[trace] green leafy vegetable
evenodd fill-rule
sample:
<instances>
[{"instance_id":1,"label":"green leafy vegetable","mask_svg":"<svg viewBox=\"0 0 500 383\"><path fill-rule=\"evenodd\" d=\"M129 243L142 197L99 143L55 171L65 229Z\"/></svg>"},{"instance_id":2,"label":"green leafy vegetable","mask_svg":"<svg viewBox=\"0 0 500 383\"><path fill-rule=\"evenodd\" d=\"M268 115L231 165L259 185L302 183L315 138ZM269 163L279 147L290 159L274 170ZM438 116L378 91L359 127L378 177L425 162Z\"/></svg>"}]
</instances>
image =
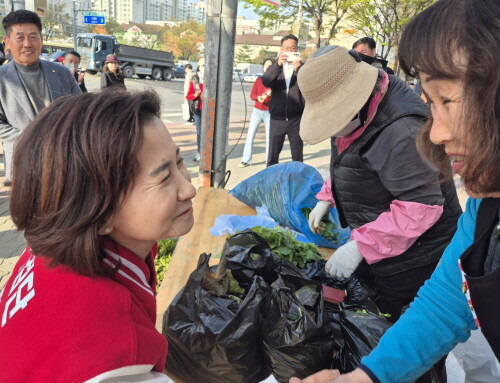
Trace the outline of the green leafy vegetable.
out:
<instances>
[{"instance_id":1,"label":"green leafy vegetable","mask_svg":"<svg viewBox=\"0 0 500 383\"><path fill-rule=\"evenodd\" d=\"M166 239L158 241L158 253L155 259L155 267L157 275L157 292L159 288L164 277L164 275L171 261L172 255L177 243L177 239Z\"/></svg>"},{"instance_id":2,"label":"green leafy vegetable","mask_svg":"<svg viewBox=\"0 0 500 383\"><path fill-rule=\"evenodd\" d=\"M321 259L321 256L314 244L299 242L289 230L279 227L273 229L257 226L252 228L252 230L264 239L268 244L272 252L278 256L291 262L302 269L307 262L313 261Z\"/></svg>"},{"instance_id":3,"label":"green leafy vegetable","mask_svg":"<svg viewBox=\"0 0 500 383\"><path fill-rule=\"evenodd\" d=\"M338 239L337 225L330 220L328 215L325 215L322 219L320 225L320 230L319 234L328 240L334 243L338 241L339 237ZM307 220L309 219L309 215L312 210L311 208L301 208L302 211Z\"/></svg>"}]
</instances>

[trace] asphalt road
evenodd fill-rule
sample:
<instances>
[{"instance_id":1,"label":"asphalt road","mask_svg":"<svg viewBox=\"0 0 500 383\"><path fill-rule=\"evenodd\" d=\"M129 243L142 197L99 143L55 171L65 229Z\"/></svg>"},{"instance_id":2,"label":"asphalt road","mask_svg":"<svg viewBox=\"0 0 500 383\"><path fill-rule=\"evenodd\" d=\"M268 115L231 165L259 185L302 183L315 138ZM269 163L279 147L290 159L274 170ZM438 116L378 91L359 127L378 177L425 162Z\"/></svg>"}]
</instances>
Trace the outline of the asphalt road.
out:
<instances>
[{"instance_id":1,"label":"asphalt road","mask_svg":"<svg viewBox=\"0 0 500 383\"><path fill-rule=\"evenodd\" d=\"M178 123L183 123L181 106L184 101L183 92L184 79L175 79L171 81L158 81L147 79L132 78L124 80L128 90L138 90L153 89L159 94L162 100L162 121L167 124ZM249 98L250 92L253 84L233 82L231 102L230 121L249 119L251 114L252 108L254 103ZM100 75L93 75L87 74L85 78L86 87L90 91L98 91L100 88ZM245 116L245 102L247 106L246 119Z\"/></svg>"}]
</instances>

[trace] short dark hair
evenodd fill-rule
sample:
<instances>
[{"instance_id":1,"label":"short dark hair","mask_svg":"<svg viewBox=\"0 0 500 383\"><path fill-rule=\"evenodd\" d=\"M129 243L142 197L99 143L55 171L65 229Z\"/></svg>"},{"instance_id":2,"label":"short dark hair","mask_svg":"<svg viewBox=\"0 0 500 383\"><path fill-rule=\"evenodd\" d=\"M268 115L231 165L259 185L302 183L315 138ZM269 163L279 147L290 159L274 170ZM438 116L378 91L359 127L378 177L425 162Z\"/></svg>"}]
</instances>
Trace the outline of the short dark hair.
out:
<instances>
[{"instance_id":1,"label":"short dark hair","mask_svg":"<svg viewBox=\"0 0 500 383\"><path fill-rule=\"evenodd\" d=\"M276 62L276 60L272 58L267 58L263 60L262 65L263 67L267 61L271 61L272 64L275 64Z\"/></svg>"},{"instance_id":2,"label":"short dark hair","mask_svg":"<svg viewBox=\"0 0 500 383\"><path fill-rule=\"evenodd\" d=\"M298 39L295 35L291 34L289 34L285 36L281 39L280 45L282 45L285 41L290 39L295 40L298 44Z\"/></svg>"},{"instance_id":3,"label":"short dark hair","mask_svg":"<svg viewBox=\"0 0 500 383\"><path fill-rule=\"evenodd\" d=\"M352 49L354 49L359 45L364 44L368 45L368 46L371 50L376 49L376 43L374 39L370 37L364 37L359 39L353 44Z\"/></svg>"},{"instance_id":4,"label":"short dark hair","mask_svg":"<svg viewBox=\"0 0 500 383\"><path fill-rule=\"evenodd\" d=\"M9 35L11 27L15 25L26 24L34 24L38 29L41 34L42 30L42 25L40 17L34 12L26 10L18 10L8 14L8 15L3 18L2 23L6 35Z\"/></svg>"},{"instance_id":5,"label":"short dark hair","mask_svg":"<svg viewBox=\"0 0 500 383\"><path fill-rule=\"evenodd\" d=\"M81 274L92 276L105 273L99 262L105 255L98 232L102 229L130 190L140 170L137 157L143 142L145 126L152 118L160 116L160 98L154 91L134 93L110 90L97 93L86 93L59 98L39 114L20 136L14 155L14 171L10 207L12 218L18 229L23 230L27 242L34 254L49 258L52 266L65 265Z\"/></svg>"},{"instance_id":6,"label":"short dark hair","mask_svg":"<svg viewBox=\"0 0 500 383\"><path fill-rule=\"evenodd\" d=\"M192 65L188 63L189 64L187 64L183 67L186 69L191 69L192 71Z\"/></svg>"},{"instance_id":7,"label":"short dark hair","mask_svg":"<svg viewBox=\"0 0 500 383\"><path fill-rule=\"evenodd\" d=\"M65 52L64 52L62 56L63 58L67 56L68 55L73 55L79 58L80 60L81 58L81 56L77 51L73 50L69 50Z\"/></svg>"},{"instance_id":8,"label":"short dark hair","mask_svg":"<svg viewBox=\"0 0 500 383\"><path fill-rule=\"evenodd\" d=\"M436 79L459 79L463 81L462 99L460 103L460 114L455 124L457 136L464 140L468 154L467 164L462 175L463 182L470 191L478 193L500 192L500 158L499 154L500 140L500 75L498 68L500 57L498 49L491 49L500 45L500 35L497 30L500 23L500 3L496 0L440 0L416 16L406 27L402 34L398 50L401 67L407 75L417 78L422 71ZM422 153L443 169L449 168L449 161L442 145L434 145L430 139L430 131L433 123L432 116L420 131L418 146Z\"/></svg>"}]
</instances>

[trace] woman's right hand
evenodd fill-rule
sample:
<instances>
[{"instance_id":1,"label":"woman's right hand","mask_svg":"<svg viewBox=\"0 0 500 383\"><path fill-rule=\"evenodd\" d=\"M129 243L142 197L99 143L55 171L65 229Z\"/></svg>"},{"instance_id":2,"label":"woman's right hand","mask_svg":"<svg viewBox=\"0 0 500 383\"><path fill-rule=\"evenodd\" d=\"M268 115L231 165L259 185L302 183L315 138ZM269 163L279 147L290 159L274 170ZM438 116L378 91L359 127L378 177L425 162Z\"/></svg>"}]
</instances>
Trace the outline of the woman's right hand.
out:
<instances>
[{"instance_id":1,"label":"woman's right hand","mask_svg":"<svg viewBox=\"0 0 500 383\"><path fill-rule=\"evenodd\" d=\"M308 221L309 227L313 233L318 233L322 231L321 225L321 221L325 215L329 214L330 202L326 201L319 201L309 214L309 219Z\"/></svg>"},{"instance_id":2,"label":"woman's right hand","mask_svg":"<svg viewBox=\"0 0 500 383\"><path fill-rule=\"evenodd\" d=\"M374 383L371 379L365 372L358 368L350 373L342 375L341 376L339 370L323 370L304 379L299 379L294 377L289 380L289 383Z\"/></svg>"}]
</instances>

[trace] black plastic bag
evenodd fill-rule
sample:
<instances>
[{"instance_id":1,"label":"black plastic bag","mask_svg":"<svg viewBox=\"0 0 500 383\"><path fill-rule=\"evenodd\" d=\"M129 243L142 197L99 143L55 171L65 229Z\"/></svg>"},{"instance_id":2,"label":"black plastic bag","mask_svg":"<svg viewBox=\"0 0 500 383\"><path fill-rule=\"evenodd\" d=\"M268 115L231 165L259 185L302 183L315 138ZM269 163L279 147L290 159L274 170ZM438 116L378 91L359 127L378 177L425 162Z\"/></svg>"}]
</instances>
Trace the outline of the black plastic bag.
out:
<instances>
[{"instance_id":1,"label":"black plastic bag","mask_svg":"<svg viewBox=\"0 0 500 383\"><path fill-rule=\"evenodd\" d=\"M320 260L312 262L308 262L302 270L307 276L313 280L318 282L323 285L346 291L346 298L344 303L344 307L351 310L360 309L366 309L377 314L379 312L373 300L374 293L367 285L363 278L355 272L350 278L332 278L325 270L326 260Z\"/></svg>"},{"instance_id":2,"label":"black plastic bag","mask_svg":"<svg viewBox=\"0 0 500 383\"><path fill-rule=\"evenodd\" d=\"M270 252L268 245L262 238L252 231L245 231L229 237L222 252L222 258L242 287L250 283L256 277L261 277L271 286L272 292L264 298L261 308L261 321L262 341L267 365L278 382L287 382L291 376L305 377L330 366L333 353L332 347L334 343L329 318L324 304L321 285L307 277L302 270L286 260L282 259Z\"/></svg>"},{"instance_id":3,"label":"black plastic bag","mask_svg":"<svg viewBox=\"0 0 500 383\"><path fill-rule=\"evenodd\" d=\"M344 343L333 359L332 368L339 369L341 373L346 373L354 370L359 364L362 357L367 355L377 346L380 339L391 324L382 317L366 310L362 311L344 310L341 305L340 312L329 312L333 327L339 329L342 337L339 343ZM338 334L338 330L334 332ZM339 340L336 335L337 342Z\"/></svg>"},{"instance_id":4,"label":"black plastic bag","mask_svg":"<svg viewBox=\"0 0 500 383\"><path fill-rule=\"evenodd\" d=\"M324 304L321 285L308 279L304 279L301 286L286 282L281 277L272 285L273 293L264 299L262 315L262 336L266 359L273 375L281 383L287 383L291 376L304 378L323 369L330 367L333 351L334 342L329 320Z\"/></svg>"},{"instance_id":5,"label":"black plastic bag","mask_svg":"<svg viewBox=\"0 0 500 383\"><path fill-rule=\"evenodd\" d=\"M270 251L269 247L264 239L250 229L233 235L227 239L222 252L221 261L225 263L225 267L231 270L234 276L238 281L242 287L247 288L256 276L262 277L267 284L271 285L277 280L279 276L288 283L290 283L294 286L301 286L311 283L310 279L297 267L288 261L277 256Z\"/></svg>"},{"instance_id":6,"label":"black plastic bag","mask_svg":"<svg viewBox=\"0 0 500 383\"><path fill-rule=\"evenodd\" d=\"M270 375L263 362L260 338L260 305L270 288L257 276L248 287L241 303L227 297L211 295L203 286L210 274L208 262L209 256L202 253L197 269L191 274L185 287L175 298L164 315L163 322L163 333L169 340L169 353L166 366L168 370L188 382L227 383L241 382L246 383L258 382Z\"/></svg>"}]
</instances>

